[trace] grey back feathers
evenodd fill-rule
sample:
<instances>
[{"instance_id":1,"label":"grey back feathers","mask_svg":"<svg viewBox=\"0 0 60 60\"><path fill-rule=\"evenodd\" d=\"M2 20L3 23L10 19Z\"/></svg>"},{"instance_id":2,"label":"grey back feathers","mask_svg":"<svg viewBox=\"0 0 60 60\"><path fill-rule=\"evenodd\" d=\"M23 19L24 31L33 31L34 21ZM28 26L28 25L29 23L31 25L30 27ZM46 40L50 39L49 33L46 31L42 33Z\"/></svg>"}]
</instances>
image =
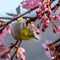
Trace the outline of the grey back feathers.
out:
<instances>
[{"instance_id":1,"label":"grey back feathers","mask_svg":"<svg viewBox=\"0 0 60 60\"><path fill-rule=\"evenodd\" d=\"M23 22L17 21L18 22L14 22L11 26L11 34L14 38L18 39L18 35L20 34L23 27Z\"/></svg>"}]
</instances>

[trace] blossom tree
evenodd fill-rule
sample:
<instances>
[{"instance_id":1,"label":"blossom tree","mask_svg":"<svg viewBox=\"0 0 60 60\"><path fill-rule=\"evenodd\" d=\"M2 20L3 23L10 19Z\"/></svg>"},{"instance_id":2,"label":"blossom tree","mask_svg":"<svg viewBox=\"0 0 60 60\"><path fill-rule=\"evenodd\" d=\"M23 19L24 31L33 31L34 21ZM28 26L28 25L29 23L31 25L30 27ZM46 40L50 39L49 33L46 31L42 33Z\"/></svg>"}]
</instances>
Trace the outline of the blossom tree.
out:
<instances>
[{"instance_id":1,"label":"blossom tree","mask_svg":"<svg viewBox=\"0 0 60 60\"><path fill-rule=\"evenodd\" d=\"M21 48L20 46L22 42L20 40L18 43L18 41L15 43L10 43L10 45L11 46L7 47L1 42L5 39L4 38L8 33L11 34L11 27L13 26L10 25L11 23L19 20L24 21L25 21L27 27L30 26L31 27L31 31L34 32L35 30L35 33L39 35L40 33L40 29L42 32L46 32L44 31L49 27L48 24L51 23L52 25L53 34L54 33L58 33L59 35L60 31L60 24L58 27L55 23L55 21L59 21L60 23L60 12L55 14L56 15L52 15L52 13L55 13L58 9L60 6L60 0L57 0L58 1L57 5L56 3L54 7L52 7L52 4L55 0L24 0L20 3L22 4L22 8L28 9L26 10L28 11L22 14L19 13L20 9L20 5L16 8L17 12L17 14L6 13L9 15L14 17L13 18L7 17L0 17L0 19L7 19L11 20L7 22L0 20L0 53L1 51L0 55L0 59L4 59L13 60L13 59L15 55L16 59L21 58L21 60L27 60L25 59L26 57L24 54L25 50L22 46ZM50 41L46 40L42 45L45 49L45 52L48 57L52 60L60 60L60 44L57 43L60 41L60 39L57 39L57 40L53 42L54 41ZM35 11L36 16L34 17L28 16L24 16L27 14L29 14L33 11ZM17 49L16 50L12 56L10 56L11 53L13 48ZM34 24L35 21L36 23L36 19L39 23Z\"/></svg>"}]
</instances>

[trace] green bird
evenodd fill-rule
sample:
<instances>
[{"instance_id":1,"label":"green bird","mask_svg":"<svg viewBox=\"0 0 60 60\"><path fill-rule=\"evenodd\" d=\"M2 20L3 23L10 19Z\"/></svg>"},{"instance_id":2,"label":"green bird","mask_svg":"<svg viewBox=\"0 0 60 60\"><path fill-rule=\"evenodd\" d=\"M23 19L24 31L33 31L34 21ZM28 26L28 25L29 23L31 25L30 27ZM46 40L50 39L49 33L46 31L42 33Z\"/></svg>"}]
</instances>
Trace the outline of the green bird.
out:
<instances>
[{"instance_id":1,"label":"green bird","mask_svg":"<svg viewBox=\"0 0 60 60\"><path fill-rule=\"evenodd\" d=\"M36 39L38 40L35 36L33 32L29 29L27 27L25 24L25 23L18 21L16 22L14 22L11 27L11 33L12 37L16 40L24 40L24 41Z\"/></svg>"}]
</instances>

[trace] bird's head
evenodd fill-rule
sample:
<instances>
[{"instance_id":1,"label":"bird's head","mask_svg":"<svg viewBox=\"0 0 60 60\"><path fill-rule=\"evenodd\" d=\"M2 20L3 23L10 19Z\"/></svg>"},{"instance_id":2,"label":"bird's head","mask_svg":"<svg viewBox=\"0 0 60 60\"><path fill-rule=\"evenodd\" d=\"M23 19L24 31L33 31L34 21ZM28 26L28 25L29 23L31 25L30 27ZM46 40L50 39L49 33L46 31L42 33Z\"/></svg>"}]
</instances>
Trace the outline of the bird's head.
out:
<instances>
[{"instance_id":1,"label":"bird's head","mask_svg":"<svg viewBox=\"0 0 60 60\"><path fill-rule=\"evenodd\" d=\"M26 27L24 27L22 31L23 33L22 32L23 36L23 38L24 36L26 40L30 40L34 39L38 40L35 36L33 32L29 29Z\"/></svg>"}]
</instances>

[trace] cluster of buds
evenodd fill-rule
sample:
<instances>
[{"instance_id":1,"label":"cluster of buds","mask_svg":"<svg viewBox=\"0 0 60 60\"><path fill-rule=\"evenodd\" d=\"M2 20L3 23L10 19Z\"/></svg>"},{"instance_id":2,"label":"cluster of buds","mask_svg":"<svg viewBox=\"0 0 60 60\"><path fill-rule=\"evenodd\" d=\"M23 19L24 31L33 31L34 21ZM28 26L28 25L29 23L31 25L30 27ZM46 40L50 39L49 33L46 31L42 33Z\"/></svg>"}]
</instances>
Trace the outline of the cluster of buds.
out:
<instances>
[{"instance_id":1,"label":"cluster of buds","mask_svg":"<svg viewBox=\"0 0 60 60\"><path fill-rule=\"evenodd\" d=\"M10 54L11 50L10 49L0 42L0 59L6 59L10 60Z\"/></svg>"},{"instance_id":2,"label":"cluster of buds","mask_svg":"<svg viewBox=\"0 0 60 60\"><path fill-rule=\"evenodd\" d=\"M22 7L28 10L30 10L35 7L39 5L38 3L42 1L38 0L22 0L24 1L20 3L22 3Z\"/></svg>"},{"instance_id":3,"label":"cluster of buds","mask_svg":"<svg viewBox=\"0 0 60 60\"><path fill-rule=\"evenodd\" d=\"M43 5L40 5L40 8L37 12L36 10L36 15L38 19L39 20L43 22L42 29L41 28L42 32L45 32L45 30L48 26L49 22L50 22L49 15L52 13L51 6L50 2L52 1L48 0L45 2L43 1L45 0L41 0L41 3L39 3ZM48 14L44 13L43 17L42 15L44 10L45 12L47 8L48 10ZM40 28L40 24L37 24L37 28L39 29Z\"/></svg>"},{"instance_id":4,"label":"cluster of buds","mask_svg":"<svg viewBox=\"0 0 60 60\"><path fill-rule=\"evenodd\" d=\"M14 43L11 43L10 46L10 51L11 51L13 47L11 46L13 46L16 48L17 52L16 51L15 57L16 59L21 58L21 60L25 60L26 58L24 54L25 53L25 49L23 47L19 47L16 45L14 46Z\"/></svg>"},{"instance_id":5,"label":"cluster of buds","mask_svg":"<svg viewBox=\"0 0 60 60\"><path fill-rule=\"evenodd\" d=\"M41 17L42 13L42 10L37 10L39 11L36 11L37 18L40 20L42 16Z\"/></svg>"},{"instance_id":6,"label":"cluster of buds","mask_svg":"<svg viewBox=\"0 0 60 60\"><path fill-rule=\"evenodd\" d=\"M36 16L38 20L43 22L42 29L41 29L43 33L48 26L49 22L51 22L50 18L52 18L52 17L49 16L51 15L54 9L53 10L51 5L54 0L53 1L52 0L25 0L22 2L22 6L24 6L23 8L25 8L31 10L33 8L37 6L38 6L39 10L36 11ZM53 20L60 20L60 13L58 13L56 16L53 17ZM55 33L55 32L58 32L58 30L60 31L60 29L58 27L57 28L55 26L53 27L53 31ZM41 25L40 24L39 22L36 27L39 29ZM30 25L32 25L33 26L33 24L30 23ZM32 28L32 31L34 31L34 29ZM53 23L55 22L53 21ZM37 4L37 3L39 3ZM60 1L60 0L59 1ZM58 3L59 4L59 3ZM35 27L35 26L34 26ZM37 31L38 31L38 30Z\"/></svg>"},{"instance_id":7,"label":"cluster of buds","mask_svg":"<svg viewBox=\"0 0 60 60\"><path fill-rule=\"evenodd\" d=\"M10 25L8 25L2 30L4 31L0 31L0 40L3 40L5 36L9 33L10 33ZM0 21L0 29L3 27L4 23L4 21Z\"/></svg>"},{"instance_id":8,"label":"cluster of buds","mask_svg":"<svg viewBox=\"0 0 60 60\"><path fill-rule=\"evenodd\" d=\"M41 0L39 3L39 7L42 11L46 11L47 8L49 13L50 11L51 13L51 6L50 2L52 1L48 0L44 1L45 0Z\"/></svg>"},{"instance_id":9,"label":"cluster of buds","mask_svg":"<svg viewBox=\"0 0 60 60\"><path fill-rule=\"evenodd\" d=\"M44 44L43 42L43 47L45 48L45 52L48 57L52 60L60 60L60 44L51 44L54 42L46 40Z\"/></svg>"},{"instance_id":10,"label":"cluster of buds","mask_svg":"<svg viewBox=\"0 0 60 60\"><path fill-rule=\"evenodd\" d=\"M0 40L4 40L4 38L9 32L10 34L10 26L6 26L4 30L0 33Z\"/></svg>"},{"instance_id":11,"label":"cluster of buds","mask_svg":"<svg viewBox=\"0 0 60 60\"><path fill-rule=\"evenodd\" d=\"M34 32L35 29L36 33L36 34L40 34L39 28L38 30L37 27L32 23L34 22L31 22L29 23L31 27L31 31Z\"/></svg>"},{"instance_id":12,"label":"cluster of buds","mask_svg":"<svg viewBox=\"0 0 60 60\"><path fill-rule=\"evenodd\" d=\"M54 16L53 15L53 20L56 21L60 21L60 12L58 13Z\"/></svg>"},{"instance_id":13,"label":"cluster of buds","mask_svg":"<svg viewBox=\"0 0 60 60\"><path fill-rule=\"evenodd\" d=\"M53 32L56 33L60 33L60 26L58 26L54 25L53 28Z\"/></svg>"},{"instance_id":14,"label":"cluster of buds","mask_svg":"<svg viewBox=\"0 0 60 60\"><path fill-rule=\"evenodd\" d=\"M50 13L49 15L45 13L44 14L42 18L41 14L42 16L42 12L40 10L36 12L37 14L37 18L41 20L39 21L42 21L43 25L42 26L42 32L44 32L46 28L47 28L49 23L52 23L53 27L53 31L54 33L59 32L60 32L60 26L57 26L54 24L54 20L59 20L60 22L60 13L59 13L55 16L49 17ZM40 24L41 23L37 24L37 28L39 29L40 28Z\"/></svg>"},{"instance_id":15,"label":"cluster of buds","mask_svg":"<svg viewBox=\"0 0 60 60\"><path fill-rule=\"evenodd\" d=\"M1 43L0 46L0 59L6 59L10 60L11 58L10 54L13 48L12 46L13 46L17 49L17 52L15 56L16 58L17 59L21 57L21 60L25 60L25 54L24 56L25 49L21 47L19 47L16 45L14 46L14 43L11 43L9 48L4 45Z\"/></svg>"},{"instance_id":16,"label":"cluster of buds","mask_svg":"<svg viewBox=\"0 0 60 60\"><path fill-rule=\"evenodd\" d=\"M20 47L19 46L16 54L16 59L21 58L21 60L25 60L26 58L24 54L25 50L24 48Z\"/></svg>"},{"instance_id":17,"label":"cluster of buds","mask_svg":"<svg viewBox=\"0 0 60 60\"><path fill-rule=\"evenodd\" d=\"M45 11L47 7L47 6L45 2L41 0L41 2L39 2L39 8L43 11Z\"/></svg>"},{"instance_id":18,"label":"cluster of buds","mask_svg":"<svg viewBox=\"0 0 60 60\"><path fill-rule=\"evenodd\" d=\"M39 29L41 25L41 23L43 23L42 27L42 31L43 33L48 26L49 22L50 22L48 17L47 14L44 14L44 15L41 20L40 23L37 24L37 28Z\"/></svg>"}]
</instances>

